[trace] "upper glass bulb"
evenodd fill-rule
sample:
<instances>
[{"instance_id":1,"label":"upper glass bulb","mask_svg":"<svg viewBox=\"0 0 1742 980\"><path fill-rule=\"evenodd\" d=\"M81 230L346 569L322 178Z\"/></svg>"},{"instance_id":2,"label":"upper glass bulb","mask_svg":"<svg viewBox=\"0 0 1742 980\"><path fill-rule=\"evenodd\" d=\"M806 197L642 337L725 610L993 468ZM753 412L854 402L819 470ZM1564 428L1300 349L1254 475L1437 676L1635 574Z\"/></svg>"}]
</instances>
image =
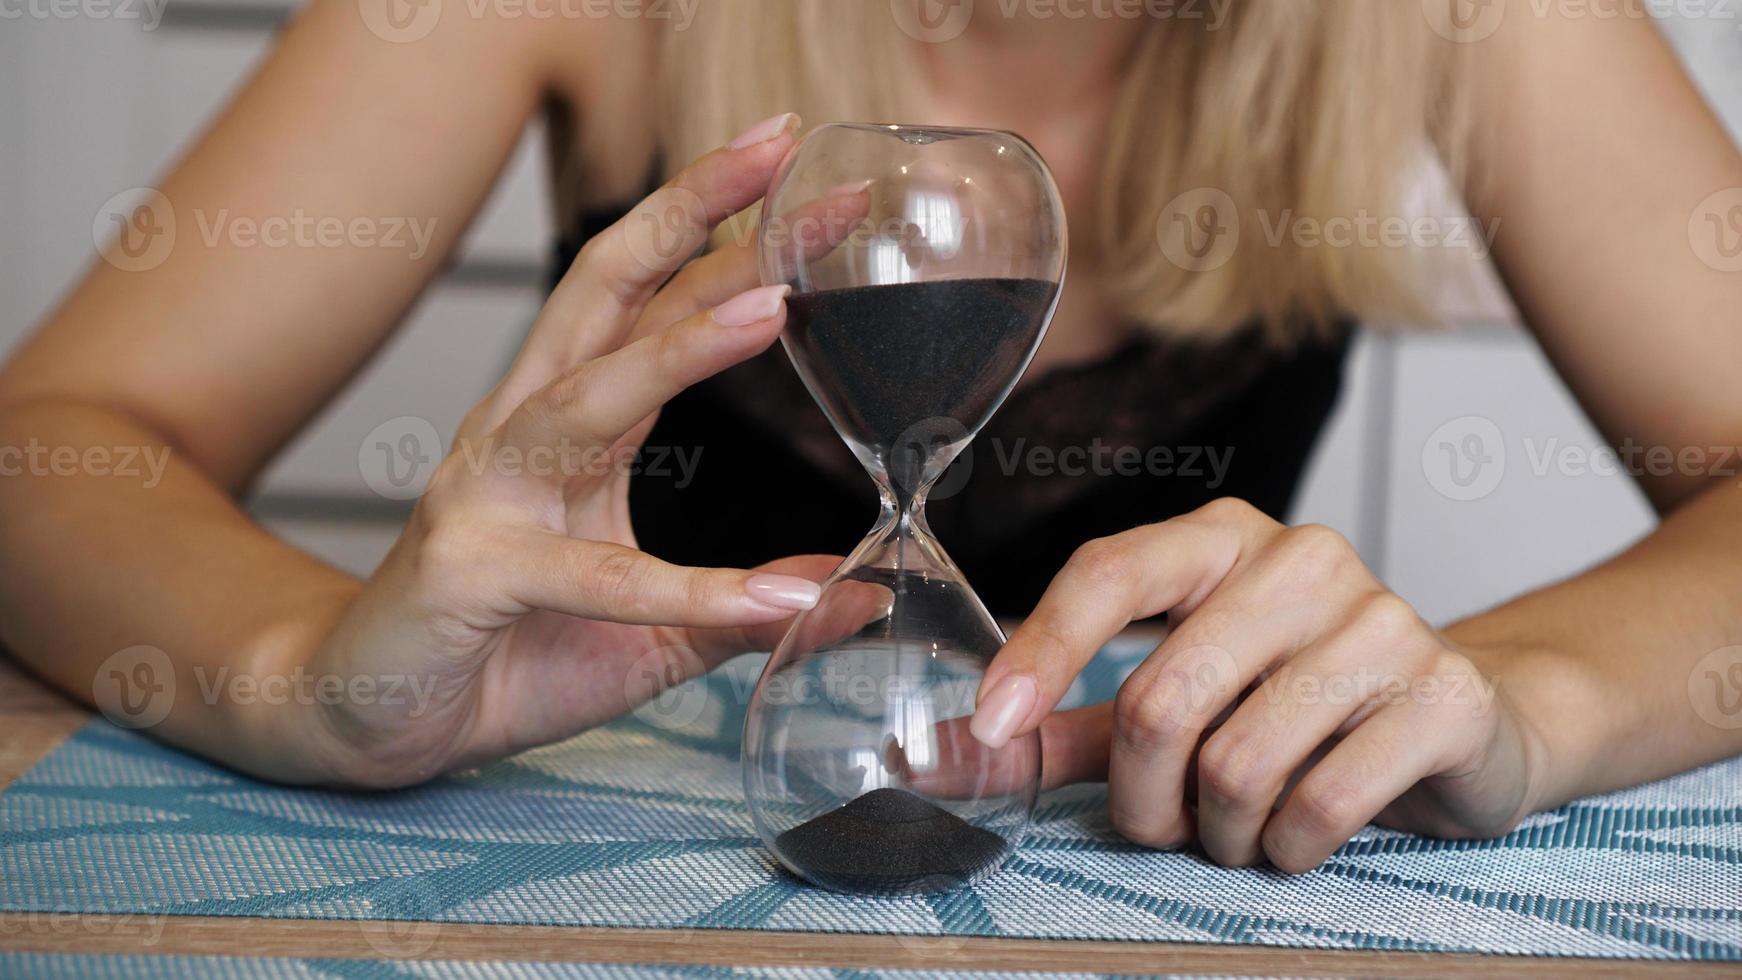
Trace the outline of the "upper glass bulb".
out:
<instances>
[{"instance_id":1,"label":"upper glass bulb","mask_svg":"<svg viewBox=\"0 0 1742 980\"><path fill-rule=\"evenodd\" d=\"M887 125L836 124L817 128L783 162L765 200L757 238L762 280L792 285L783 344L810 392L879 487L883 510L871 532L824 584L818 605L798 617L765 668L746 715L743 764L747 801L758 832L785 866L815 883L839 890L895 894L936 891L974 883L997 869L1026 832L1040 780L1040 743L1034 733L990 749L967 731L982 676L1006 637L925 525L925 493L1003 401L1037 350L1057 302L1067 257L1063 209L1052 177L1032 146L1007 132Z\"/></svg>"}]
</instances>

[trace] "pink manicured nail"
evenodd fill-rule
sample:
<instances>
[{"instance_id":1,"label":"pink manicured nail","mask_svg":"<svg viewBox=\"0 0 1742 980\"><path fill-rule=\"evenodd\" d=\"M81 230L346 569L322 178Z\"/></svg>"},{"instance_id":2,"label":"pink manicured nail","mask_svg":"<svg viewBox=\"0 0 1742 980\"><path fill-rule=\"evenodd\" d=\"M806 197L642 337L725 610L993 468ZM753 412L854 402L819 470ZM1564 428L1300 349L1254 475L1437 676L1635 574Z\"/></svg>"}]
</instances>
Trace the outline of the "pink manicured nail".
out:
<instances>
[{"instance_id":1,"label":"pink manicured nail","mask_svg":"<svg viewBox=\"0 0 1742 980\"><path fill-rule=\"evenodd\" d=\"M998 749L1008 743L1022 722L1032 710L1037 700L1037 686L1032 677L1013 675L998 683L979 704L970 723L970 733L989 748Z\"/></svg>"},{"instance_id":2,"label":"pink manicured nail","mask_svg":"<svg viewBox=\"0 0 1742 980\"><path fill-rule=\"evenodd\" d=\"M806 610L814 606L820 597L820 586L811 580L790 576L762 573L751 576L746 582L746 592L756 601L764 605L791 610Z\"/></svg>"},{"instance_id":3,"label":"pink manicured nail","mask_svg":"<svg viewBox=\"0 0 1742 980\"><path fill-rule=\"evenodd\" d=\"M764 120L749 128L729 143L728 147L735 150L744 149L777 137L797 126L799 120L796 114L788 112Z\"/></svg>"},{"instance_id":4,"label":"pink manicured nail","mask_svg":"<svg viewBox=\"0 0 1742 980\"><path fill-rule=\"evenodd\" d=\"M766 320L774 316L780 309L785 297L790 293L790 286L783 284L754 288L738 295L715 308L712 314L714 320L723 326L734 327L746 326Z\"/></svg>"},{"instance_id":5,"label":"pink manicured nail","mask_svg":"<svg viewBox=\"0 0 1742 980\"><path fill-rule=\"evenodd\" d=\"M827 197L848 196L865 192L875 182L869 178L865 180L846 182L829 189L823 196Z\"/></svg>"}]
</instances>

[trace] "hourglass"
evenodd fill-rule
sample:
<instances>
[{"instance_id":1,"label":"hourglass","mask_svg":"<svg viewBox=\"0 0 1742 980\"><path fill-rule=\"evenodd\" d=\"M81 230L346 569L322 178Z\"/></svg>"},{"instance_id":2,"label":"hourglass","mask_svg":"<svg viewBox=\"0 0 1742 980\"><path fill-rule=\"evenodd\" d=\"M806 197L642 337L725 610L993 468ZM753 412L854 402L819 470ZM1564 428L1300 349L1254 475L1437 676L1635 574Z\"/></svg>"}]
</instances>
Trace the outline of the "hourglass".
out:
<instances>
[{"instance_id":1,"label":"hourglass","mask_svg":"<svg viewBox=\"0 0 1742 980\"><path fill-rule=\"evenodd\" d=\"M968 731L983 670L1007 638L925 524L928 491L1007 396L1037 349L1056 306L1065 267L1066 236L1062 205L1048 168L1028 143L1008 132L887 125L834 124L815 129L786 157L765 200L757 241L763 283L791 285L783 344L807 388L879 488L882 509L872 530L826 582L817 605L797 617L761 675L745 719L743 767L748 806L761 838L788 869L818 885L842 891L901 894L946 890L979 881L996 870L1026 833L1040 781L1040 743L1035 733L989 748Z\"/></svg>"}]
</instances>

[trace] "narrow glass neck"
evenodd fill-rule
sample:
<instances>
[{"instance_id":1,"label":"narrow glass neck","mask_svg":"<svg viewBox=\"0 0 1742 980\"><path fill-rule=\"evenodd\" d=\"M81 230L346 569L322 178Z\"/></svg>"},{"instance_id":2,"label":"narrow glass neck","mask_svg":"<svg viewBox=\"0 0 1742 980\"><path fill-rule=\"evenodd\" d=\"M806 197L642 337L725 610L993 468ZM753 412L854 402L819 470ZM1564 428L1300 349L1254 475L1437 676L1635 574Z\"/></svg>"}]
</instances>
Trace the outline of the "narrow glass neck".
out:
<instances>
[{"instance_id":1,"label":"narrow glass neck","mask_svg":"<svg viewBox=\"0 0 1742 980\"><path fill-rule=\"evenodd\" d=\"M875 451L859 451L858 455L878 487L882 509L878 527L893 523L899 526L912 526L929 537L924 517L924 506L932 488L944 475L950 465L971 442L974 435L953 419L941 418L915 424L893 445L879 448Z\"/></svg>"},{"instance_id":2,"label":"narrow glass neck","mask_svg":"<svg viewBox=\"0 0 1742 980\"><path fill-rule=\"evenodd\" d=\"M946 555L927 524L924 509L928 487L923 487L915 494L903 493L883 479L879 479L880 509L877 521L843 567L855 566L880 567L902 572L946 572L953 576L960 575L954 564Z\"/></svg>"},{"instance_id":3,"label":"narrow glass neck","mask_svg":"<svg viewBox=\"0 0 1742 980\"><path fill-rule=\"evenodd\" d=\"M877 526L881 528L896 522L907 525L917 524L921 528L925 527L924 507L930 489L929 485L922 487L915 493L910 493L887 481L881 479L878 483L881 510Z\"/></svg>"}]
</instances>

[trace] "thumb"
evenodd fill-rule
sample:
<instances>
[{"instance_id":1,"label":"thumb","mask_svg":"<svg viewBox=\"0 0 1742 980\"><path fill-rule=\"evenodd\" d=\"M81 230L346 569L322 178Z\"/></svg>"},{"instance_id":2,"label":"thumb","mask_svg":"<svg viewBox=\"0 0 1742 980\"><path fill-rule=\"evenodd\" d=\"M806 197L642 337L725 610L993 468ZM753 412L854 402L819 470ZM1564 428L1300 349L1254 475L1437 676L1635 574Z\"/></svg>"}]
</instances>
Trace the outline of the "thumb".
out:
<instances>
[{"instance_id":1,"label":"thumb","mask_svg":"<svg viewBox=\"0 0 1742 980\"><path fill-rule=\"evenodd\" d=\"M1106 781L1114 714L1112 701L1100 704L1051 714L1041 723L1042 765L1042 789L1052 789L1076 783Z\"/></svg>"},{"instance_id":2,"label":"thumb","mask_svg":"<svg viewBox=\"0 0 1742 980\"><path fill-rule=\"evenodd\" d=\"M934 761L929 767L913 768L902 745L891 743L883 763L888 772L899 773L910 788L938 799L960 799L1013 792L1033 777L1033 759L1025 753L985 749L968 731L969 716L942 721L933 727L928 754ZM1097 782L1106 780L1113 721L1113 704L1107 703L1047 715L1040 726L1042 790L1048 790L1083 782Z\"/></svg>"},{"instance_id":3,"label":"thumb","mask_svg":"<svg viewBox=\"0 0 1742 980\"><path fill-rule=\"evenodd\" d=\"M610 542L576 539L541 529L492 537L486 545L498 559L488 565L507 597L529 609L544 609L580 618L635 625L713 627L786 621L795 611L815 604L819 590L811 579L765 571L672 565L644 552ZM430 546L434 562L457 570L464 565L454 545Z\"/></svg>"}]
</instances>

